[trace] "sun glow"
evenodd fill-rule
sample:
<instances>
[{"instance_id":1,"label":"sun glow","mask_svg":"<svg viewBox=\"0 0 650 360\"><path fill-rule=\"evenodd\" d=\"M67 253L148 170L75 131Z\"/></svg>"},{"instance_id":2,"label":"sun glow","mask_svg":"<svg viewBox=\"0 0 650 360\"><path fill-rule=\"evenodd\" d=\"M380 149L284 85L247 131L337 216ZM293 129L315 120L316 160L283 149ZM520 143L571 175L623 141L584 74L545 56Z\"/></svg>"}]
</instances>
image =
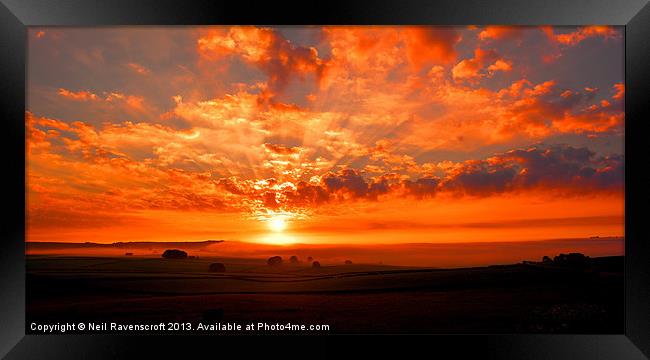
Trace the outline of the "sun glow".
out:
<instances>
[{"instance_id":1,"label":"sun glow","mask_svg":"<svg viewBox=\"0 0 650 360\"><path fill-rule=\"evenodd\" d=\"M282 233L273 233L266 236L259 238L254 242L256 242L273 245L289 245L297 243L297 239L293 236Z\"/></svg>"},{"instance_id":2,"label":"sun glow","mask_svg":"<svg viewBox=\"0 0 650 360\"><path fill-rule=\"evenodd\" d=\"M281 232L285 230L287 226L286 220L284 216L276 216L270 219L269 218L268 224L271 230L272 230L276 232Z\"/></svg>"}]
</instances>

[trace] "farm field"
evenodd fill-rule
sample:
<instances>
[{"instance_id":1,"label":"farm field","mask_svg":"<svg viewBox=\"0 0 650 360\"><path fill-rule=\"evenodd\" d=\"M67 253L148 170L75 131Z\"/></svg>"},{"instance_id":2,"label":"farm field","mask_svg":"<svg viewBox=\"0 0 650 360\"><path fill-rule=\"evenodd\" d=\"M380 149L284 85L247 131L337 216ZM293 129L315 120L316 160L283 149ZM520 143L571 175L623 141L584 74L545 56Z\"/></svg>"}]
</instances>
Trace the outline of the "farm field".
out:
<instances>
[{"instance_id":1,"label":"farm field","mask_svg":"<svg viewBox=\"0 0 650 360\"><path fill-rule=\"evenodd\" d=\"M303 263L268 266L265 259L210 258L174 260L155 257L85 257L34 255L27 258L27 322L87 321L152 322L172 321L198 323L246 323L263 321L271 323L328 324L332 333L505 333L518 332L541 333L622 333L623 294L622 257L594 258L593 270L584 271L520 264L454 269L445 269L356 264L326 265L316 269ZM215 262L223 263L228 271L222 273L208 272L209 265Z\"/></svg>"}]
</instances>

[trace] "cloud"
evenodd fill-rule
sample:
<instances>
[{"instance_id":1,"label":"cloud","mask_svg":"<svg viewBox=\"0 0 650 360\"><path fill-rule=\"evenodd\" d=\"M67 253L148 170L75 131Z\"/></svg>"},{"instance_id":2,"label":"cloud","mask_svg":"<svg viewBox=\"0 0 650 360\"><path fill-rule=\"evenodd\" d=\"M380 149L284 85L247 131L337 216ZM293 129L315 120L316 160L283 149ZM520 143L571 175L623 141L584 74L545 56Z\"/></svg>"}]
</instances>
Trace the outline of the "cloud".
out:
<instances>
[{"instance_id":1,"label":"cloud","mask_svg":"<svg viewBox=\"0 0 650 360\"><path fill-rule=\"evenodd\" d=\"M111 103L109 102L115 103L120 102L134 109L142 111L144 110L144 97L140 96L127 95L120 93L113 92L106 95L105 101Z\"/></svg>"},{"instance_id":2,"label":"cloud","mask_svg":"<svg viewBox=\"0 0 650 360\"><path fill-rule=\"evenodd\" d=\"M582 88L572 89L560 86L557 80L550 80L534 83L524 77L501 88L491 89L479 86L478 80L485 73L468 71L463 80L451 80L442 76L440 71L430 72L431 81L418 84L416 97L423 99L421 107L414 106L410 117L405 116L403 121L394 120L399 131L400 142L424 149L439 150L472 151L491 144L504 144L518 140L520 145L563 134L607 135L618 134L623 130L624 114L621 100L609 99L610 106L602 108L599 93Z\"/></svg>"},{"instance_id":3,"label":"cloud","mask_svg":"<svg viewBox=\"0 0 650 360\"><path fill-rule=\"evenodd\" d=\"M268 143L251 148L251 156L263 148L261 158L249 158L255 164L271 163L270 177L265 177L261 167L242 175L229 176L221 170L225 167L232 171L237 168L231 145L209 148L195 129L181 131L155 124L139 123L106 124L100 129L81 122L69 124L53 119L37 117L27 112L29 164L28 175L30 208L42 214L67 208L77 211L99 214L108 211L191 210L246 214L252 217L265 217L274 212L298 215L330 211L320 206L364 202L379 202L393 198L433 199L442 194L484 197L515 192L545 190L567 195L621 190L623 186L624 160L622 155L597 156L592 150L565 145L535 146L498 153L488 158L456 162L420 163L411 158L410 165L391 168L393 161L400 162L390 142L379 142L367 150L381 166L374 167L380 173L370 173L351 167L336 169L309 148Z\"/></svg>"},{"instance_id":4,"label":"cloud","mask_svg":"<svg viewBox=\"0 0 650 360\"><path fill-rule=\"evenodd\" d=\"M587 26L583 27L580 27L576 30L571 32L556 34L552 27L548 27L544 28L547 35L551 40L560 44L568 46L574 46L583 41L589 38L598 37L605 39L612 39L619 38L622 36L618 30L610 26Z\"/></svg>"},{"instance_id":5,"label":"cloud","mask_svg":"<svg viewBox=\"0 0 650 360\"><path fill-rule=\"evenodd\" d=\"M226 188L233 193L262 199L273 194L274 208L295 212L297 206L315 210L314 206L322 204L364 200L369 201L381 201L382 196L391 197L433 198L439 194L455 194L484 197L512 192L529 191L544 189L567 195L598 191L619 191L623 185L624 161L621 155L599 156L586 148L577 148L566 145L536 146L524 149L516 149L481 160L469 160L447 167L447 172L439 177L427 176L411 180L397 174L387 173L378 177L368 178L363 172L353 169L345 169L335 172L329 172L308 182L301 182L280 188L276 179L268 179L257 182L258 188L248 181L243 181L233 178L226 181Z\"/></svg>"},{"instance_id":6,"label":"cloud","mask_svg":"<svg viewBox=\"0 0 650 360\"><path fill-rule=\"evenodd\" d=\"M566 145L557 145L547 147L537 146L526 149L518 149L499 154L484 160L465 161L461 166L456 168L446 177L442 183L443 188L471 195L487 195L509 191L537 188L555 189L560 191L575 192L583 192L597 190L613 190L620 189L623 185L624 164L622 156L616 155L605 157L596 157L594 153L586 148L577 148Z\"/></svg>"},{"instance_id":7,"label":"cloud","mask_svg":"<svg viewBox=\"0 0 650 360\"><path fill-rule=\"evenodd\" d=\"M512 68L512 62L502 59L496 51L477 48L475 50L473 58L465 59L461 61L452 68L452 75L455 80L475 80L479 78L492 76L496 71L510 71Z\"/></svg>"},{"instance_id":8,"label":"cloud","mask_svg":"<svg viewBox=\"0 0 650 360\"><path fill-rule=\"evenodd\" d=\"M525 28L514 26L488 26L479 32L478 37L481 40L503 40L520 39L524 32Z\"/></svg>"},{"instance_id":9,"label":"cloud","mask_svg":"<svg viewBox=\"0 0 650 360\"><path fill-rule=\"evenodd\" d=\"M444 27L409 27L404 30L406 42L407 54L409 61L415 69L419 69L425 66L430 66L438 64L447 64L452 62L456 59L457 55L455 48L456 44L461 41L462 36L456 29Z\"/></svg>"},{"instance_id":10,"label":"cloud","mask_svg":"<svg viewBox=\"0 0 650 360\"><path fill-rule=\"evenodd\" d=\"M361 80L368 81L385 77L387 71L403 65L406 61L404 52L400 48L403 44L400 34L396 31L381 27L332 26L323 28L323 38L329 45L331 54L327 64L326 74L323 86L343 85L356 78Z\"/></svg>"},{"instance_id":11,"label":"cloud","mask_svg":"<svg viewBox=\"0 0 650 360\"><path fill-rule=\"evenodd\" d=\"M131 62L126 64L131 70L137 74L141 75L146 76L151 74L151 71L147 68L140 64Z\"/></svg>"},{"instance_id":12,"label":"cloud","mask_svg":"<svg viewBox=\"0 0 650 360\"><path fill-rule=\"evenodd\" d=\"M355 170L351 169L345 169L337 173L331 173L324 176L322 180L327 190L331 193L345 193L344 195L350 195L353 197L363 197L368 194L370 187L363 177Z\"/></svg>"},{"instance_id":13,"label":"cloud","mask_svg":"<svg viewBox=\"0 0 650 360\"><path fill-rule=\"evenodd\" d=\"M80 91L76 92L68 90L63 88L59 88L58 93L59 95L68 99L79 101L92 101L99 100L99 98L96 94L86 91Z\"/></svg>"},{"instance_id":14,"label":"cloud","mask_svg":"<svg viewBox=\"0 0 650 360\"><path fill-rule=\"evenodd\" d=\"M273 154L282 155L293 155L300 154L302 148L298 147L286 147L282 145L265 143L263 146L266 151Z\"/></svg>"},{"instance_id":15,"label":"cloud","mask_svg":"<svg viewBox=\"0 0 650 360\"><path fill-rule=\"evenodd\" d=\"M323 43L330 48L323 77L320 83L319 91L310 103L313 108L325 107L357 114L395 124L404 121L412 108L421 105L414 94L422 92L414 86L419 83L422 72L427 72L431 66L450 66L458 56L456 47L462 36L458 29L437 27L409 26L395 28L376 26L334 26L322 28Z\"/></svg>"},{"instance_id":16,"label":"cloud","mask_svg":"<svg viewBox=\"0 0 650 360\"><path fill-rule=\"evenodd\" d=\"M596 89L586 88L582 91L571 91L558 88L556 81L549 81L530 87L521 82L513 83L512 88L499 91L502 97L514 96L513 100L506 110L504 120L500 124L501 131L511 132L524 130L532 134L548 135L555 132L564 133L603 133L621 130L624 118L624 113L619 100L609 104L614 106L607 109L594 104L595 108L587 105L595 99Z\"/></svg>"},{"instance_id":17,"label":"cloud","mask_svg":"<svg viewBox=\"0 0 650 360\"><path fill-rule=\"evenodd\" d=\"M504 60L502 59L498 59L491 65L487 67L488 71L493 72L491 73L498 71L504 71L506 72L511 70L512 68L512 63Z\"/></svg>"},{"instance_id":18,"label":"cloud","mask_svg":"<svg viewBox=\"0 0 650 360\"><path fill-rule=\"evenodd\" d=\"M221 28L209 31L197 40L198 50L201 57L211 61L216 61L232 56L239 56L247 63L259 68L268 76L268 90L271 96L283 90L292 79L304 79L308 75L313 75L316 80L320 79L325 67L324 61L319 57L318 52L315 47L306 47L295 45L286 39L275 29L244 26L240 27Z\"/></svg>"},{"instance_id":19,"label":"cloud","mask_svg":"<svg viewBox=\"0 0 650 360\"><path fill-rule=\"evenodd\" d=\"M80 91L76 92L63 88L59 88L57 94L67 100L85 102L94 104L104 111L110 112L118 108L124 109L130 111L140 114L147 113L150 112L145 103L145 100L143 96L124 94L120 92L103 92L102 95L98 95L89 91Z\"/></svg>"},{"instance_id":20,"label":"cloud","mask_svg":"<svg viewBox=\"0 0 650 360\"><path fill-rule=\"evenodd\" d=\"M163 119L172 116L177 116L186 120L190 121L192 125L210 127L229 125L234 125L253 118L258 111L258 106L259 96L245 92L241 92L233 95L228 94L219 99L214 99L196 102L185 102L181 96L175 96L173 99L176 105L170 112L163 114Z\"/></svg>"},{"instance_id":21,"label":"cloud","mask_svg":"<svg viewBox=\"0 0 650 360\"><path fill-rule=\"evenodd\" d=\"M625 95L625 85L622 83L616 83L618 84L614 84L613 87L615 89L616 93L613 97L613 99L618 100L623 100Z\"/></svg>"},{"instance_id":22,"label":"cloud","mask_svg":"<svg viewBox=\"0 0 650 360\"><path fill-rule=\"evenodd\" d=\"M435 65L448 64L454 61L457 56L456 45L463 39L458 29L443 27L407 26L396 29L372 26L323 27L323 33L331 48L331 58L327 60L327 72L329 80L334 79L341 74L350 74L376 76L385 76L387 71L406 65L413 72Z\"/></svg>"},{"instance_id":23,"label":"cloud","mask_svg":"<svg viewBox=\"0 0 650 360\"><path fill-rule=\"evenodd\" d=\"M440 179L431 177L425 177L417 179L416 181L406 180L402 182L407 194L411 195L417 198L429 198L434 197L439 189L437 188L440 184Z\"/></svg>"}]
</instances>

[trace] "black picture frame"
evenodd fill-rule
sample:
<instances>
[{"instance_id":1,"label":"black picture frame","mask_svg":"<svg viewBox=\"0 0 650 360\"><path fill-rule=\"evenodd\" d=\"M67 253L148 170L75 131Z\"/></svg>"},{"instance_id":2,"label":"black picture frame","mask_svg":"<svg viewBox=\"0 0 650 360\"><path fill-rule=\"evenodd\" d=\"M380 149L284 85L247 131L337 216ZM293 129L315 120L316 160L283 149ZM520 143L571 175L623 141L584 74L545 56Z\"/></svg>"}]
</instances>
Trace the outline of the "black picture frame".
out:
<instances>
[{"instance_id":1,"label":"black picture frame","mask_svg":"<svg viewBox=\"0 0 650 360\"><path fill-rule=\"evenodd\" d=\"M239 356L250 357L255 353L285 355L292 352L300 356L313 356L342 351L347 355L357 352L367 358L373 351L387 355L391 350L406 358L420 352L426 356L450 354L452 358L577 359L643 359L650 356L650 244L645 226L645 209L650 199L650 177L645 174L648 94L650 81L650 9L647 0L614 1L610 0L555 0L535 1L511 0L491 1L469 0L420 1L414 0L374 0L306 2L275 1L254 3L250 1L112 0L0 0L0 100L2 115L2 172L5 185L3 194L2 238L0 242L0 355L9 359L42 358L102 358L187 356L191 352L204 350L208 356L221 356L225 348L240 351ZM165 25L205 25L210 24L276 24L289 25L322 24L537 25L625 25L626 136L625 207L625 333L620 335L456 335L400 336L400 346L387 336L303 336L298 340L283 336L212 336L190 337L95 335L25 335L25 87L27 26ZM334 349L342 340L350 346L345 350Z\"/></svg>"}]
</instances>

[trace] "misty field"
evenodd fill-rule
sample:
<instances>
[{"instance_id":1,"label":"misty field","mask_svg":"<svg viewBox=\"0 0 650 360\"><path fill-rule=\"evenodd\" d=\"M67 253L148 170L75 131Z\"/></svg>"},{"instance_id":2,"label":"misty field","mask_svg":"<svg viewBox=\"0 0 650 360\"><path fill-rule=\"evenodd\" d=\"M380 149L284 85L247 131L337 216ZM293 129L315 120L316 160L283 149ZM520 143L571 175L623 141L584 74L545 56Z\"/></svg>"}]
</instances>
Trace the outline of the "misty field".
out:
<instances>
[{"instance_id":1,"label":"misty field","mask_svg":"<svg viewBox=\"0 0 650 360\"><path fill-rule=\"evenodd\" d=\"M187 322L231 322L244 323L264 321L273 323L328 324L335 333L505 333L522 332L545 333L621 333L623 329L623 296L622 257L595 258L593 267L588 271L520 264L462 269L443 269L354 264L325 264L317 270L304 263L268 266L265 259L207 258L181 260L131 256L111 257L31 256L27 256L27 321L54 322L58 321ZM223 263L227 271L222 273L208 272L209 265L215 262Z\"/></svg>"}]
</instances>

